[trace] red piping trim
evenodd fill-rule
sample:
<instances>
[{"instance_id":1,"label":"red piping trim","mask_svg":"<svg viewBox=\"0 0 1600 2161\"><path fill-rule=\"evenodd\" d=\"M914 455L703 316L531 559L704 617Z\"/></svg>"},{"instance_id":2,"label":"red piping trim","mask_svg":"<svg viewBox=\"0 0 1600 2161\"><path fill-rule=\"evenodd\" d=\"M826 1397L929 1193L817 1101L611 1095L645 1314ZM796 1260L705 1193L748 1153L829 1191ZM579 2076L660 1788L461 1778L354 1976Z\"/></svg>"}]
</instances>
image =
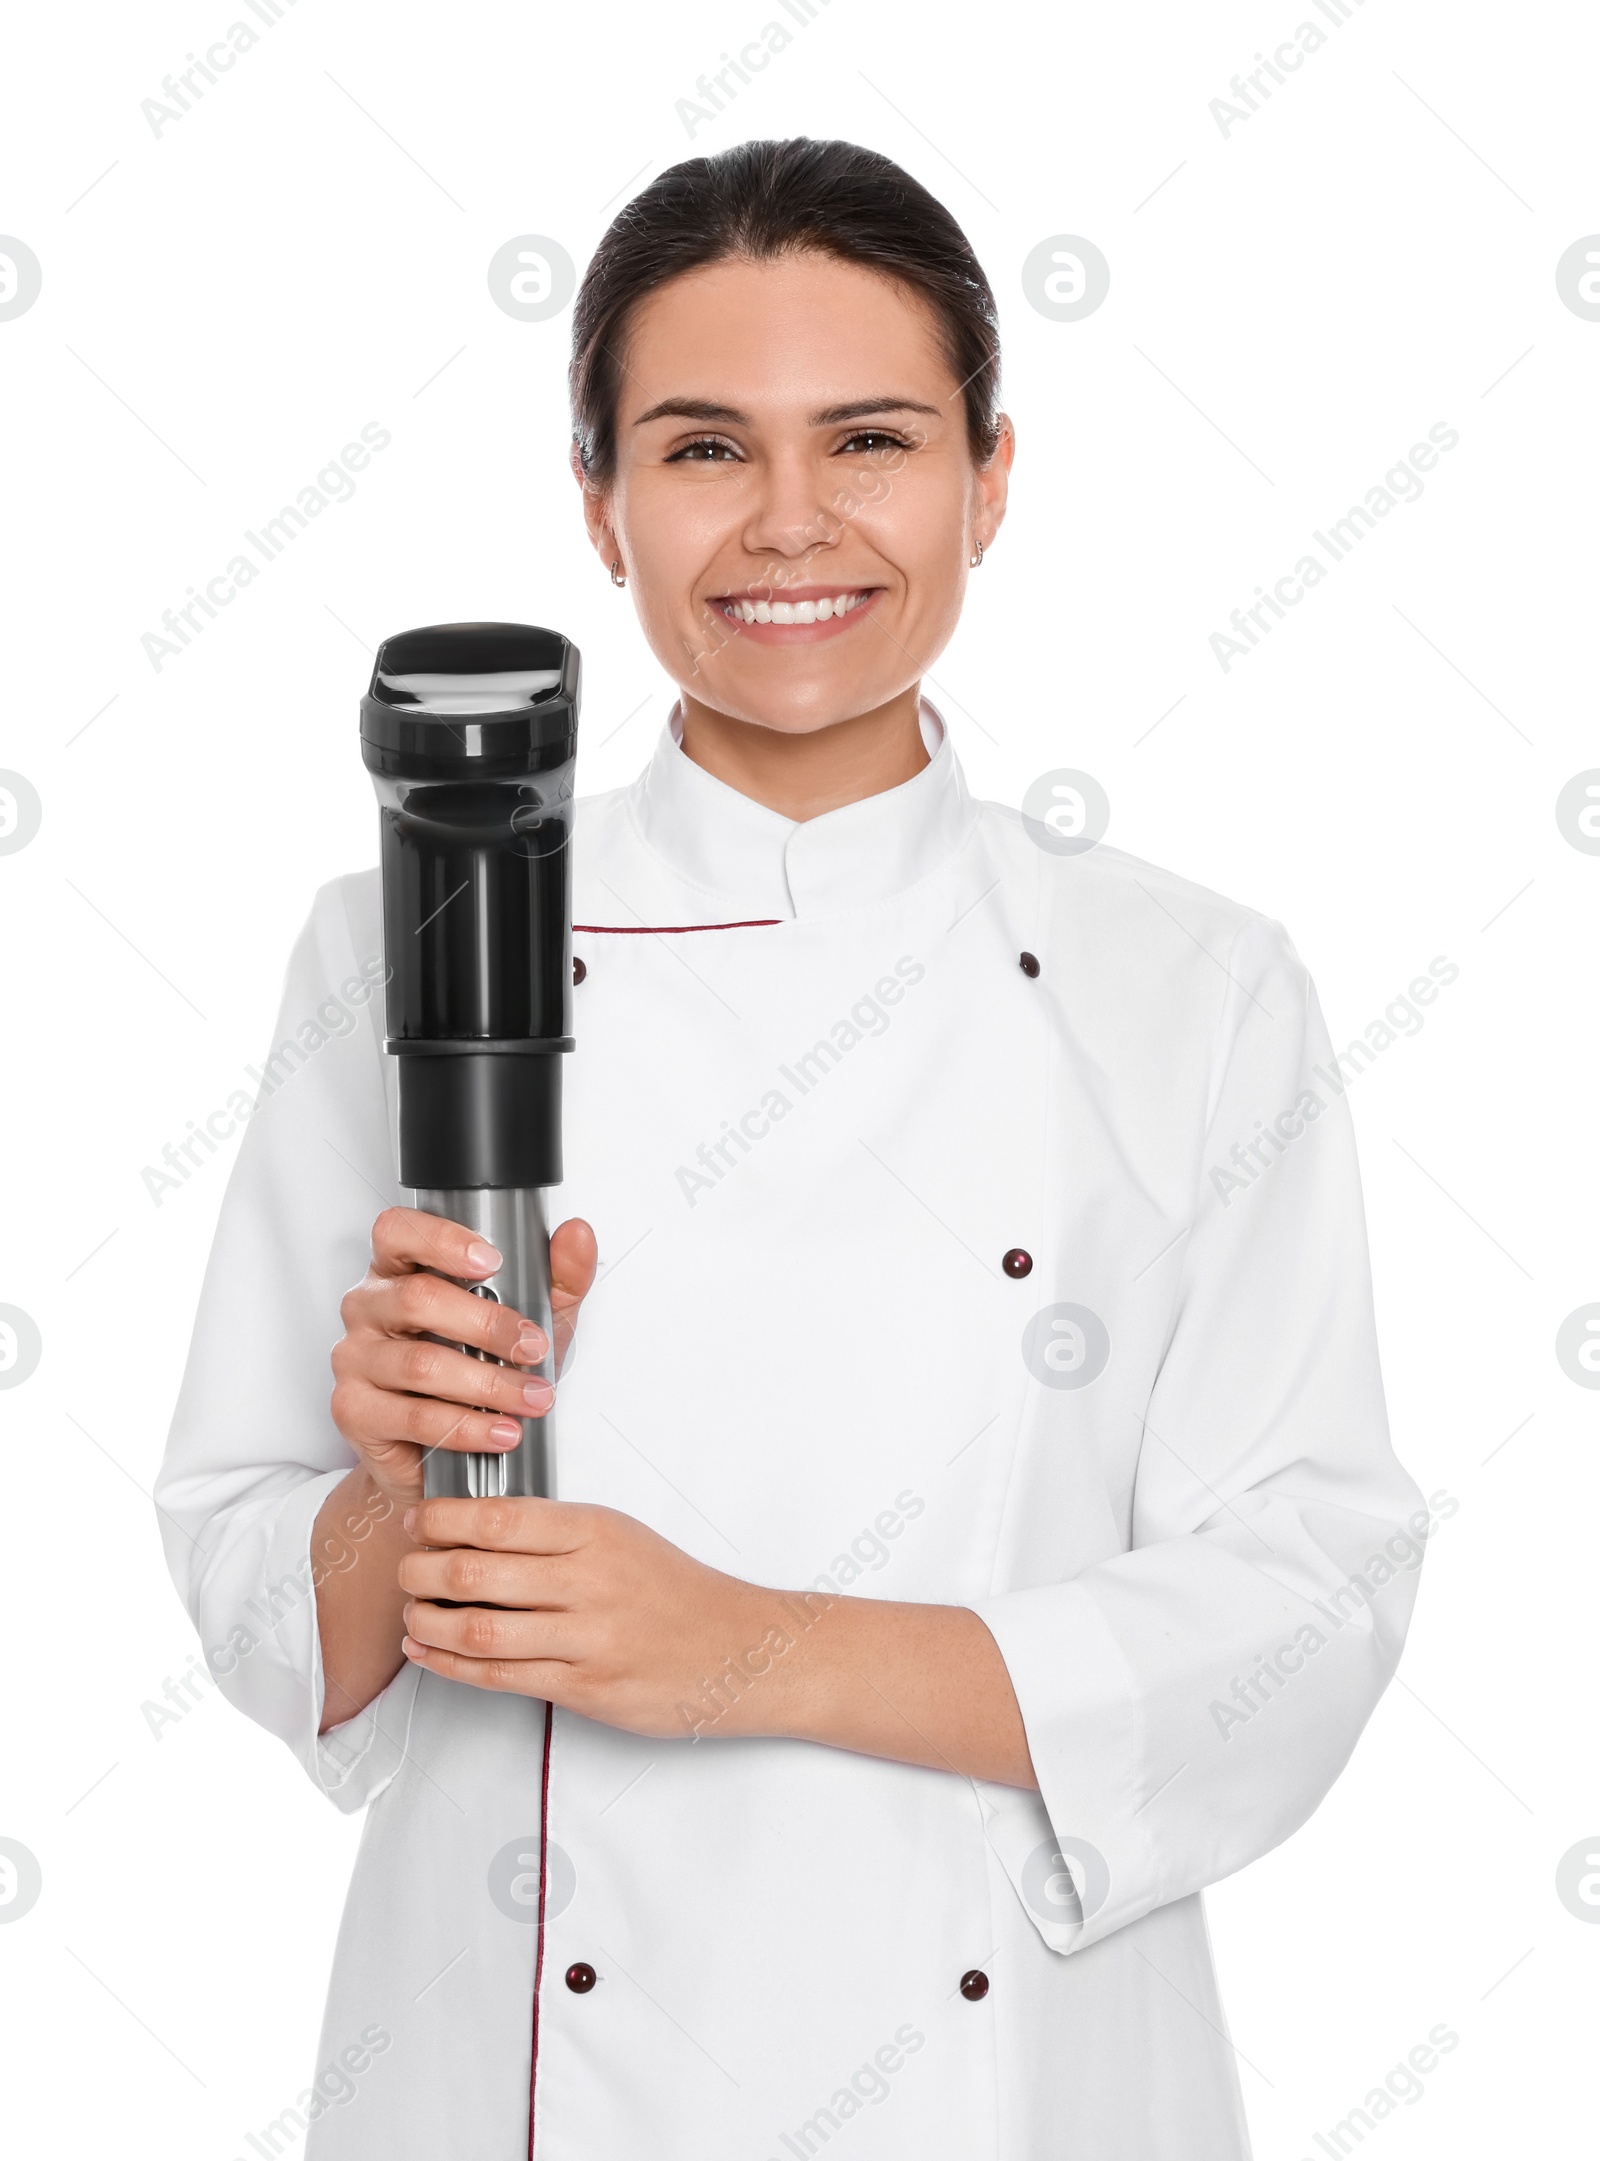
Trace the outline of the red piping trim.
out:
<instances>
[{"instance_id":1,"label":"red piping trim","mask_svg":"<svg viewBox=\"0 0 1600 2161\"><path fill-rule=\"evenodd\" d=\"M590 934L638 935L672 934L734 928L759 927L774 927L784 919L751 919L746 921L685 925L649 926L614 926L573 923L572 931Z\"/></svg>"},{"instance_id":2,"label":"red piping trim","mask_svg":"<svg viewBox=\"0 0 1600 2161\"><path fill-rule=\"evenodd\" d=\"M553 1707L547 1700L545 1707L545 1725L541 1779L540 1869L538 1909L538 1934L532 2008L532 2057L530 2074L528 2144L528 2161L533 2161L535 2132L535 2109L540 2017L540 1994L545 1943L545 1916L547 1881L548 1805Z\"/></svg>"}]
</instances>

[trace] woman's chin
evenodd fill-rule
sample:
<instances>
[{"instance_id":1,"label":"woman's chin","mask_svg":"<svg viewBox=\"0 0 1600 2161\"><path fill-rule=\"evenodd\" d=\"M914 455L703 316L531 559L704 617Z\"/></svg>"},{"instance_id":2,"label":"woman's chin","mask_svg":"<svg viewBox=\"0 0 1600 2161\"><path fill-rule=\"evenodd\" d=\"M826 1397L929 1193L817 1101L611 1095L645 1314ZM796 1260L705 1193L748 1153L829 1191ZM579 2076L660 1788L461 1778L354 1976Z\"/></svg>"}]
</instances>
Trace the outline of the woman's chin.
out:
<instances>
[{"instance_id":1,"label":"woman's chin","mask_svg":"<svg viewBox=\"0 0 1600 2161\"><path fill-rule=\"evenodd\" d=\"M894 680L876 688L856 682L833 684L747 680L734 681L724 678L714 686L700 679L679 687L702 707L725 718L786 735L810 735L883 709L914 686Z\"/></svg>"}]
</instances>

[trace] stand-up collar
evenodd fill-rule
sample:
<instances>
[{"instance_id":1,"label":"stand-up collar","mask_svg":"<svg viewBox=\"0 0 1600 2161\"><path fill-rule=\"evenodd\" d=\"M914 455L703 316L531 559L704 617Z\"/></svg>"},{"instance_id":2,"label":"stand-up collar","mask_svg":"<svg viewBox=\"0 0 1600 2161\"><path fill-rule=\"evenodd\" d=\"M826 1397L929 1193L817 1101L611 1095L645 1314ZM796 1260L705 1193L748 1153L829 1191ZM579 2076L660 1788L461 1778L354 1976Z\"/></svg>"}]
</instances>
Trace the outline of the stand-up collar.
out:
<instances>
[{"instance_id":1,"label":"stand-up collar","mask_svg":"<svg viewBox=\"0 0 1600 2161\"><path fill-rule=\"evenodd\" d=\"M825 916L871 906L915 885L947 860L969 833L976 814L942 717L924 698L919 717L929 762L917 775L896 787L805 821L794 822L728 786L688 758L681 748L681 711L675 704L651 760L628 792L632 814L646 844L690 884L715 897L736 918Z\"/></svg>"}]
</instances>

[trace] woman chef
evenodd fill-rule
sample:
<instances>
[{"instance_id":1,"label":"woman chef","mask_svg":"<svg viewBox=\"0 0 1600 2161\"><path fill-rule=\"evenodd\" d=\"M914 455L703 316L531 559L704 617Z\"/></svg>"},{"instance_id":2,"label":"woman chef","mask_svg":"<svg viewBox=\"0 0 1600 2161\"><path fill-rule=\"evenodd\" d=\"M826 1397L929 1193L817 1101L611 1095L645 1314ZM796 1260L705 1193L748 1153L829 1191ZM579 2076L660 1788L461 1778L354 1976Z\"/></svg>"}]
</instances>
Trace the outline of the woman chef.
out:
<instances>
[{"instance_id":1,"label":"woman chef","mask_svg":"<svg viewBox=\"0 0 1600 2161\"><path fill-rule=\"evenodd\" d=\"M588 1299L561 1397L559 1500L421 1500L424 1451L508 1447L549 1386L431 1339L537 1364L545 1340L453 1284L496 1266L467 1230L395 1205L388 1087L375 1000L260 1104L230 1183L159 1493L173 1569L225 1692L286 1742L341 1810L369 1809L338 1946L317 2085L301 2098L312 2161L782 2161L834 2151L872 2161L1229 2161L1249 2148L1200 1895L1300 1826L1336 1778L1397 1662L1430 1518L1387 1441L1352 1129L1308 974L1279 923L1104 846L1079 846L969 794L944 721L918 691L1002 522L1011 456L990 287L953 219L903 170L849 144L793 140L681 163L624 208L600 244L575 308L573 458L591 539L681 695L634 784L579 806L575 1018L564 1145L573 1218L554 1241L560 1336ZM324 887L289 966L281 1035L382 973L377 871Z\"/></svg>"}]
</instances>

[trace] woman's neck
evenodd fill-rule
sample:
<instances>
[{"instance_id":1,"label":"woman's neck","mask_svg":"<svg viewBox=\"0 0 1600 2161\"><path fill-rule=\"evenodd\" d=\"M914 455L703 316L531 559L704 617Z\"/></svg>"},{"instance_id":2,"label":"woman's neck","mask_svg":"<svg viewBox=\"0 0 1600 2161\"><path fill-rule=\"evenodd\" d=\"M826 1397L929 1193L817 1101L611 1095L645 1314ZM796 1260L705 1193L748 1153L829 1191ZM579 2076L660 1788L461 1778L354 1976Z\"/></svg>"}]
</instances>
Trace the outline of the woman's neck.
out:
<instances>
[{"instance_id":1,"label":"woman's neck","mask_svg":"<svg viewBox=\"0 0 1600 2161\"><path fill-rule=\"evenodd\" d=\"M733 718L701 703L686 691L680 697L683 754L727 786L798 823L901 785L930 762L920 726L920 687L915 685L875 710L805 733L790 733Z\"/></svg>"}]
</instances>

